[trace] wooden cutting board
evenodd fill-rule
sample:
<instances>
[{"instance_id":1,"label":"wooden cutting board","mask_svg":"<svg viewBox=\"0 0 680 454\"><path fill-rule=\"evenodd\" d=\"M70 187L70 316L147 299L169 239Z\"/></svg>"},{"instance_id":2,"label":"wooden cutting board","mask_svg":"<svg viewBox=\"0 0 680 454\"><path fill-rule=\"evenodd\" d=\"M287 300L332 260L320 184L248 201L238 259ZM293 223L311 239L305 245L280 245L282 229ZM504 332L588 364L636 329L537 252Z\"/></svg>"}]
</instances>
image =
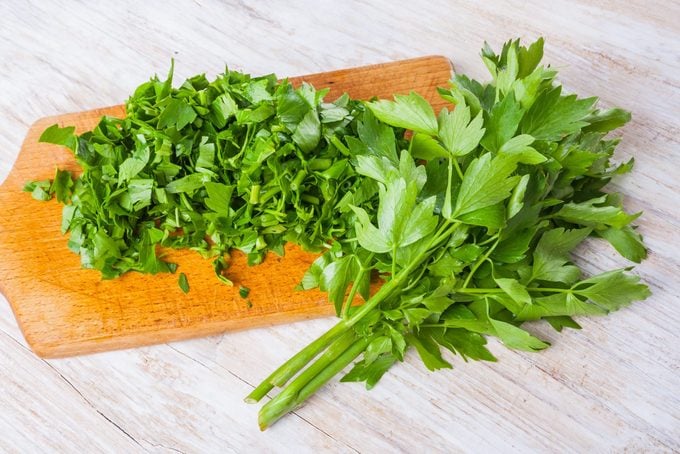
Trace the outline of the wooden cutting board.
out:
<instances>
[{"instance_id":1,"label":"wooden cutting board","mask_svg":"<svg viewBox=\"0 0 680 454\"><path fill-rule=\"evenodd\" d=\"M210 261L191 251L169 251L168 259L179 264L179 270L187 275L192 290L186 295L178 287L176 274L148 275L129 273L118 279L102 281L98 271L81 269L78 256L67 249L67 236L60 234L61 206L56 201L38 202L22 189L26 181L53 177L56 167L78 170L70 151L58 146L38 143L38 138L45 128L55 123L61 126L74 125L79 133L93 128L102 115L124 116L124 107L120 105L88 111L43 118L30 127L12 171L0 188L0 289L10 303L24 336L33 350L42 357L59 357L166 342L240 329L294 321L333 314L333 309L322 292L293 290L315 257L292 245L286 246L284 258L271 254L260 266L248 267L243 253L234 252L227 276L236 284L232 288L218 282L214 275ZM394 94L414 90L432 102L437 109L445 105L436 93L436 87L446 85L452 74L451 63L441 55L414 59L292 78L294 85L306 81L318 88L327 87L331 89L327 99L333 99L345 92L358 99L389 98ZM249 303L238 294L239 284L250 288Z\"/></svg>"}]
</instances>

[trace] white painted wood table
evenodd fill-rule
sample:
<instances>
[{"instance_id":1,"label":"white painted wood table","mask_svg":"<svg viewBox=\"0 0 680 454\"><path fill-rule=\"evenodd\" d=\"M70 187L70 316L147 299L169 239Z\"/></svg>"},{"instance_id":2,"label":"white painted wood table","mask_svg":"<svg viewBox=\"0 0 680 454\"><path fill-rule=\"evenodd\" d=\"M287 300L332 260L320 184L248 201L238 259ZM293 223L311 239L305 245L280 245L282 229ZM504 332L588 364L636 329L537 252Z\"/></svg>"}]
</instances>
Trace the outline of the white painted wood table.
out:
<instances>
[{"instance_id":1,"label":"white painted wood table","mask_svg":"<svg viewBox=\"0 0 680 454\"><path fill-rule=\"evenodd\" d=\"M674 1L613 0L509 2L409 1L400 6L390 1L255 2L197 0L193 2L1 2L0 11L0 182L8 174L28 125L39 117L121 103L135 86L155 72L165 74L171 57L175 58L177 79L199 72L218 73L225 65L250 72L294 75L429 54L448 55L459 72L487 78L478 54L484 39L497 48L505 39L547 37L546 60L559 68L564 86L583 95L600 95L604 106L618 105L635 113L617 153L620 160L636 157L635 172L614 184L627 195L627 208L646 211L639 225L651 250L649 259L637 269L655 293L650 299L605 318L579 320L585 329L558 334L542 326L536 330L554 346L539 355L510 351L493 342L491 348L501 361L491 364L455 362L456 369L430 375L414 356L392 370L371 393L359 385L332 383L305 406L263 434L256 429L256 406L247 406L241 400L263 376L334 322L327 319L152 347L50 361L39 360L27 348L6 301L0 297L0 451L13 452L353 452L543 451L549 452L680 451L680 277L680 208L680 127L680 5ZM594 241L578 258L590 273L626 264L607 247Z\"/></svg>"}]
</instances>

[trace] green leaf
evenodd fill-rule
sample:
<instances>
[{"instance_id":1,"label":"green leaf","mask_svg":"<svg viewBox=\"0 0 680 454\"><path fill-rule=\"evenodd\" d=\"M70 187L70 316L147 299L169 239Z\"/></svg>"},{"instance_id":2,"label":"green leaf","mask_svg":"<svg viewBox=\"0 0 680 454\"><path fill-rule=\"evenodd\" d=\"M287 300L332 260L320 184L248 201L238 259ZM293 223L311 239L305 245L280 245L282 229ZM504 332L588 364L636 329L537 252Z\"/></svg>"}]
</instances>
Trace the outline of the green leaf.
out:
<instances>
[{"instance_id":1,"label":"green leaf","mask_svg":"<svg viewBox=\"0 0 680 454\"><path fill-rule=\"evenodd\" d=\"M217 126L223 128L229 119L235 115L238 110L238 106L229 93L223 93L216 98L211 105L211 110Z\"/></svg>"},{"instance_id":2,"label":"green leaf","mask_svg":"<svg viewBox=\"0 0 680 454\"><path fill-rule=\"evenodd\" d=\"M518 51L519 69L518 74L518 78L524 78L533 72L540 62L543 56L544 38L540 37L533 43L529 47L519 46Z\"/></svg>"},{"instance_id":3,"label":"green leaf","mask_svg":"<svg viewBox=\"0 0 680 454\"><path fill-rule=\"evenodd\" d=\"M328 264L330 264L333 258L333 251L328 251L317 258L307 270L304 275L300 283L296 288L296 290L305 290L319 287L323 271Z\"/></svg>"},{"instance_id":4,"label":"green leaf","mask_svg":"<svg viewBox=\"0 0 680 454\"><path fill-rule=\"evenodd\" d=\"M630 304L634 301L646 299L651 293L645 284L640 283L640 277L625 273L626 269L620 269L603 273L585 280L574 286L574 291L583 296L589 299L600 306L610 311L617 310Z\"/></svg>"},{"instance_id":5,"label":"green leaf","mask_svg":"<svg viewBox=\"0 0 680 454\"><path fill-rule=\"evenodd\" d=\"M184 273L180 273L179 276L178 280L178 284L180 288L185 294L189 292L190 288L187 277Z\"/></svg>"},{"instance_id":6,"label":"green leaf","mask_svg":"<svg viewBox=\"0 0 680 454\"><path fill-rule=\"evenodd\" d=\"M641 235L636 232L632 226L626 226L622 228L611 227L606 229L597 231L597 234L608 241L622 256L634 262L639 263L647 257L647 251L644 245Z\"/></svg>"},{"instance_id":7,"label":"green leaf","mask_svg":"<svg viewBox=\"0 0 680 454\"><path fill-rule=\"evenodd\" d=\"M492 335L498 337L504 344L510 348L528 351L536 351L546 348L550 345L544 342L518 327L506 322L494 319L488 314L489 310L489 305L488 301L482 300L477 300L479 310L483 313L478 314L478 318L467 308L462 308L458 307L458 312L450 312L448 310L444 320L445 325L449 328L460 328L482 334Z\"/></svg>"},{"instance_id":8,"label":"green leaf","mask_svg":"<svg viewBox=\"0 0 680 454\"><path fill-rule=\"evenodd\" d=\"M315 110L310 110L303 118L301 122L298 125L292 137L293 141L299 145L304 152L309 152L317 146L320 140L321 134L321 127L318 115Z\"/></svg>"},{"instance_id":9,"label":"green leaf","mask_svg":"<svg viewBox=\"0 0 680 454\"><path fill-rule=\"evenodd\" d=\"M226 277L224 273L230 265L222 256L216 258L213 262L213 269L215 274L219 281L226 285L230 286L234 285L232 281Z\"/></svg>"},{"instance_id":10,"label":"green leaf","mask_svg":"<svg viewBox=\"0 0 680 454\"><path fill-rule=\"evenodd\" d=\"M367 213L354 209L359 218L361 227L357 231L357 236L361 245L374 252L388 252L383 250L386 245L390 251L400 247L408 246L433 232L437 225L438 219L433 213L436 199L432 197L416 205L416 199L418 191L416 182L412 180L408 185L403 178L395 178L380 188L380 202L377 215L378 221L378 228L373 227L368 220ZM376 238L370 239L368 235Z\"/></svg>"},{"instance_id":11,"label":"green leaf","mask_svg":"<svg viewBox=\"0 0 680 454\"><path fill-rule=\"evenodd\" d=\"M405 216L415 204L417 194L415 185L407 185L406 181L402 178L398 178L388 182L386 186L380 188L380 202L377 215L378 225L379 229L384 232L389 242L390 246L399 244L401 240L401 236L406 219Z\"/></svg>"},{"instance_id":12,"label":"green leaf","mask_svg":"<svg viewBox=\"0 0 680 454\"><path fill-rule=\"evenodd\" d=\"M482 226L492 230L496 230L499 229L505 225L506 217L505 206L501 203L497 203L497 204L478 209L459 216L458 219L463 222L470 225Z\"/></svg>"},{"instance_id":13,"label":"green leaf","mask_svg":"<svg viewBox=\"0 0 680 454\"><path fill-rule=\"evenodd\" d=\"M440 369L451 369L452 365L442 358L440 349L436 342L428 335L422 333L418 336L411 334L406 336L408 343L415 347L421 359L428 370L433 371Z\"/></svg>"},{"instance_id":14,"label":"green leaf","mask_svg":"<svg viewBox=\"0 0 680 454\"><path fill-rule=\"evenodd\" d=\"M432 330L432 336L438 343L452 352L460 355L466 362L468 359L475 360L481 360L495 362L497 360L485 346L487 342L483 335L458 328L448 328L450 329Z\"/></svg>"},{"instance_id":15,"label":"green leaf","mask_svg":"<svg viewBox=\"0 0 680 454\"><path fill-rule=\"evenodd\" d=\"M504 47L504 51L501 60L506 64L502 67L497 67L495 76L494 78L498 89L504 94L509 92L519 73L519 63L518 58L517 45L511 45Z\"/></svg>"},{"instance_id":16,"label":"green leaf","mask_svg":"<svg viewBox=\"0 0 680 454\"><path fill-rule=\"evenodd\" d=\"M143 161L134 157L130 157L125 160L120 166L119 171L119 185L129 181L142 171L146 165L146 162Z\"/></svg>"},{"instance_id":17,"label":"green leaf","mask_svg":"<svg viewBox=\"0 0 680 454\"><path fill-rule=\"evenodd\" d=\"M170 127L174 127L179 131L192 122L197 118L197 113L187 102L181 99L172 99L163 110L158 118L158 128L163 129Z\"/></svg>"},{"instance_id":18,"label":"green leaf","mask_svg":"<svg viewBox=\"0 0 680 454\"><path fill-rule=\"evenodd\" d=\"M356 227L357 239L360 245L364 248L372 252L379 253L391 252L392 246L388 238L387 233L382 230L377 229L370 221L369 217L365 210L359 207L351 206L352 210L356 213L358 219L358 223Z\"/></svg>"},{"instance_id":19,"label":"green leaf","mask_svg":"<svg viewBox=\"0 0 680 454\"><path fill-rule=\"evenodd\" d=\"M512 189L516 185L518 178L510 176L515 171L516 163L501 156L492 157L491 153L486 153L472 161L466 170L457 198L453 216L457 217L495 204L509 197Z\"/></svg>"},{"instance_id":20,"label":"green leaf","mask_svg":"<svg viewBox=\"0 0 680 454\"><path fill-rule=\"evenodd\" d=\"M419 203L408 213L401 212L406 216L406 221L400 234L398 244L400 247L407 246L433 233L437 226L438 222L438 217L433 214L436 200L435 197L431 197Z\"/></svg>"},{"instance_id":21,"label":"green leaf","mask_svg":"<svg viewBox=\"0 0 680 454\"><path fill-rule=\"evenodd\" d=\"M439 158L449 158L449 152L434 138L428 135L420 133L415 133L411 139L411 152L414 158L430 161Z\"/></svg>"},{"instance_id":22,"label":"green leaf","mask_svg":"<svg viewBox=\"0 0 680 454\"><path fill-rule=\"evenodd\" d=\"M529 245L538 230L539 226L532 226L514 234L506 237L500 241L492 253L491 256L494 260L506 263L515 263L524 259L529 249Z\"/></svg>"},{"instance_id":23,"label":"green leaf","mask_svg":"<svg viewBox=\"0 0 680 454\"><path fill-rule=\"evenodd\" d=\"M479 82L470 79L464 75L456 74L449 83L449 89L437 88L442 98L456 105L463 104L470 106L472 116L482 111L481 100L484 96L484 88Z\"/></svg>"},{"instance_id":24,"label":"green leaf","mask_svg":"<svg viewBox=\"0 0 680 454\"><path fill-rule=\"evenodd\" d=\"M372 389L375 385L395 362L397 359L393 355L387 354L382 356L368 364L364 361L357 362L351 370L339 381L344 382L365 382L368 390Z\"/></svg>"},{"instance_id":25,"label":"green leaf","mask_svg":"<svg viewBox=\"0 0 680 454\"><path fill-rule=\"evenodd\" d=\"M378 119L389 125L407 129L429 135L433 136L437 135L438 129L437 119L431 106L425 99L415 92L412 92L408 95L395 95L394 101L380 100L367 103L368 107Z\"/></svg>"},{"instance_id":26,"label":"green leaf","mask_svg":"<svg viewBox=\"0 0 680 454\"><path fill-rule=\"evenodd\" d=\"M336 311L336 315L340 315L342 307L348 287L357 273L356 263L354 256L345 256L329 263L323 270L320 277L319 286L320 290L327 292L329 301L334 305Z\"/></svg>"},{"instance_id":27,"label":"green leaf","mask_svg":"<svg viewBox=\"0 0 680 454\"><path fill-rule=\"evenodd\" d=\"M277 98L276 111L278 119L287 127L289 131L294 132L299 124L312 107L303 96L301 96L299 90L294 90L291 85L287 84L280 91Z\"/></svg>"},{"instance_id":28,"label":"green leaf","mask_svg":"<svg viewBox=\"0 0 680 454\"><path fill-rule=\"evenodd\" d=\"M590 124L582 129L588 132L598 132L605 133L616 129L623 126L631 120L631 116L630 112L617 108L602 110L596 110L582 120Z\"/></svg>"},{"instance_id":29,"label":"green leaf","mask_svg":"<svg viewBox=\"0 0 680 454\"><path fill-rule=\"evenodd\" d=\"M532 352L541 350L547 348L549 344L533 336L524 330L509 323L489 318L492 328L493 326L494 333L507 347L520 350Z\"/></svg>"},{"instance_id":30,"label":"green leaf","mask_svg":"<svg viewBox=\"0 0 680 454\"><path fill-rule=\"evenodd\" d=\"M257 104L262 102L271 100L271 96L267 88L270 82L267 78L258 79L250 81L246 88L245 93L246 98L253 104Z\"/></svg>"},{"instance_id":31,"label":"green leaf","mask_svg":"<svg viewBox=\"0 0 680 454\"><path fill-rule=\"evenodd\" d=\"M227 216L229 213L231 202L231 196L233 191L233 187L220 183L208 181L205 186L208 196L205 200L206 207L220 215Z\"/></svg>"},{"instance_id":32,"label":"green leaf","mask_svg":"<svg viewBox=\"0 0 680 454\"><path fill-rule=\"evenodd\" d=\"M129 181L127 191L130 197L130 200L135 210L139 210L151 204L151 200L154 183L154 179L133 179Z\"/></svg>"},{"instance_id":33,"label":"green leaf","mask_svg":"<svg viewBox=\"0 0 680 454\"><path fill-rule=\"evenodd\" d=\"M584 202L578 203L571 202L564 205L554 216L572 223L588 226L599 229L605 226L620 229L626 226L639 217L641 213L637 213L632 215L627 214L620 206L613 206L606 195L600 197L588 200Z\"/></svg>"},{"instance_id":34,"label":"green leaf","mask_svg":"<svg viewBox=\"0 0 680 454\"><path fill-rule=\"evenodd\" d=\"M77 138L75 134L75 127L71 126L62 128L57 124L53 124L43 131L37 142L48 143L65 146L75 152L77 147Z\"/></svg>"},{"instance_id":35,"label":"green leaf","mask_svg":"<svg viewBox=\"0 0 680 454\"><path fill-rule=\"evenodd\" d=\"M392 350L392 341L390 337L386 336L378 336L369 343L364 353L364 363L369 364L376 360L382 355L386 353L390 353Z\"/></svg>"},{"instance_id":36,"label":"green leaf","mask_svg":"<svg viewBox=\"0 0 680 454\"><path fill-rule=\"evenodd\" d=\"M369 108L362 116L362 120L358 122L357 131L360 139L366 147L369 153L374 156L388 159L392 164L396 165L398 161L395 134L392 128L378 121Z\"/></svg>"},{"instance_id":37,"label":"green leaf","mask_svg":"<svg viewBox=\"0 0 680 454\"><path fill-rule=\"evenodd\" d=\"M399 176L409 183L414 182L418 192L422 190L427 180L427 172L425 166L421 165L417 165L413 158L407 150L402 150L400 157L398 170Z\"/></svg>"},{"instance_id":38,"label":"green leaf","mask_svg":"<svg viewBox=\"0 0 680 454\"><path fill-rule=\"evenodd\" d=\"M481 111L471 122L470 108L463 104L459 104L451 113L447 109L443 109L439 116L439 137L445 147L452 156L464 156L473 150L478 146L480 139L484 136L483 119Z\"/></svg>"},{"instance_id":39,"label":"green leaf","mask_svg":"<svg viewBox=\"0 0 680 454\"><path fill-rule=\"evenodd\" d=\"M496 103L490 111L485 119L484 125L485 129L485 134L480 143L488 151L495 152L514 136L524 112L520 105L516 100L513 93L508 93L500 103Z\"/></svg>"},{"instance_id":40,"label":"green leaf","mask_svg":"<svg viewBox=\"0 0 680 454\"><path fill-rule=\"evenodd\" d=\"M556 331L561 332L564 328L581 329L580 325L570 317L566 316L553 316L549 317L543 317Z\"/></svg>"},{"instance_id":41,"label":"green leaf","mask_svg":"<svg viewBox=\"0 0 680 454\"><path fill-rule=\"evenodd\" d=\"M545 162L547 158L530 146L534 141L534 137L524 134L515 137L509 140L502 145L498 151L499 155L503 155L518 162L533 165Z\"/></svg>"},{"instance_id":42,"label":"green leaf","mask_svg":"<svg viewBox=\"0 0 680 454\"><path fill-rule=\"evenodd\" d=\"M580 271L578 267L567 263L569 262L569 252L579 244L590 234L591 230L587 228L581 229L566 230L562 228L556 228L545 232L541 237L533 253L533 261L531 281L540 280L565 283L570 284L576 281L580 275Z\"/></svg>"},{"instance_id":43,"label":"green leaf","mask_svg":"<svg viewBox=\"0 0 680 454\"><path fill-rule=\"evenodd\" d=\"M209 181L209 177L204 174L198 173L187 175L179 179L171 181L165 188L168 193L192 193L198 189L203 187L205 183Z\"/></svg>"},{"instance_id":44,"label":"green leaf","mask_svg":"<svg viewBox=\"0 0 680 454\"><path fill-rule=\"evenodd\" d=\"M530 320L537 320L546 317L561 317L584 316L602 315L606 312L596 305L584 301L585 299L565 290L565 292L556 293L551 295L534 298L534 304L530 306L524 306L516 315L516 319L521 321Z\"/></svg>"},{"instance_id":45,"label":"green leaf","mask_svg":"<svg viewBox=\"0 0 680 454\"><path fill-rule=\"evenodd\" d=\"M531 135L538 140L559 140L568 135L576 132L588 124L585 119L589 116L597 99L595 98L577 99L576 95L561 96L562 86L557 86L540 94L527 113L522 121L521 128L522 133Z\"/></svg>"},{"instance_id":46,"label":"green leaf","mask_svg":"<svg viewBox=\"0 0 680 454\"><path fill-rule=\"evenodd\" d=\"M412 329L416 329L425 319L431 315L431 312L426 308L414 307L405 309L402 312L408 324Z\"/></svg>"},{"instance_id":47,"label":"green leaf","mask_svg":"<svg viewBox=\"0 0 680 454\"><path fill-rule=\"evenodd\" d=\"M506 278L496 278L495 281L501 289L517 303L521 305L532 305L532 299L530 295L525 286L519 283L516 279Z\"/></svg>"},{"instance_id":48,"label":"green leaf","mask_svg":"<svg viewBox=\"0 0 680 454\"><path fill-rule=\"evenodd\" d=\"M50 192L55 193L57 200L61 203L67 203L71 197L72 189L74 185L71 175L69 171L57 169L55 176L53 180L50 188Z\"/></svg>"},{"instance_id":49,"label":"green leaf","mask_svg":"<svg viewBox=\"0 0 680 454\"><path fill-rule=\"evenodd\" d=\"M32 198L39 201L46 201L51 200L52 196L51 186L52 186L49 180L44 180L40 181L34 181L26 183L23 189L23 191L31 193Z\"/></svg>"},{"instance_id":50,"label":"green leaf","mask_svg":"<svg viewBox=\"0 0 680 454\"><path fill-rule=\"evenodd\" d=\"M337 107L330 103L329 107L324 106L320 111L321 123L332 123L341 121L350 115L348 110L342 107Z\"/></svg>"},{"instance_id":51,"label":"green leaf","mask_svg":"<svg viewBox=\"0 0 680 454\"><path fill-rule=\"evenodd\" d=\"M526 174L521 177L519 181L513 190L510 199L508 203L508 218L511 218L518 214L521 209L523 208L524 204L525 195L527 190L527 187L531 177L529 174Z\"/></svg>"},{"instance_id":52,"label":"green leaf","mask_svg":"<svg viewBox=\"0 0 680 454\"><path fill-rule=\"evenodd\" d=\"M195 167L197 171L209 171L215 168L214 162L215 158L215 143L201 143L198 150L199 152L198 159L196 160ZM207 137L204 139L207 140Z\"/></svg>"},{"instance_id":53,"label":"green leaf","mask_svg":"<svg viewBox=\"0 0 680 454\"><path fill-rule=\"evenodd\" d=\"M384 157L360 155L356 157L357 163L355 169L359 174L367 176L381 183L386 184L390 180L394 178L398 175L398 170L391 161Z\"/></svg>"}]
</instances>

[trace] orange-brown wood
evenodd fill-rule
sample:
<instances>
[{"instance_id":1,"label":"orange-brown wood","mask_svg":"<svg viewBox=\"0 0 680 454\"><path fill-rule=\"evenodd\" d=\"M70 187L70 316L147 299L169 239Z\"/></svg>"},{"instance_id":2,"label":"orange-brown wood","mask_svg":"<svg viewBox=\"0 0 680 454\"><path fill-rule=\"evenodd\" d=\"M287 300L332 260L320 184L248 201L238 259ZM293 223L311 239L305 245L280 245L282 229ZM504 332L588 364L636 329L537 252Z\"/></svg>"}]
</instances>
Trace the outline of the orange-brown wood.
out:
<instances>
[{"instance_id":1,"label":"orange-brown wood","mask_svg":"<svg viewBox=\"0 0 680 454\"><path fill-rule=\"evenodd\" d=\"M226 331L293 321L332 314L333 310L322 292L293 290L315 257L293 245L286 246L284 258L270 254L260 266L247 267L244 254L233 253L228 275L236 287L229 287L218 282L213 273L210 261L191 251L168 251L168 260L179 263L179 270L187 275L192 290L186 295L178 287L176 274L148 275L129 273L118 279L102 281L98 271L81 269L78 255L67 250L67 236L60 234L61 206L54 200L45 203L32 200L22 189L26 181L51 178L56 167L79 170L71 154L61 147L38 143L39 134L51 124L74 125L79 133L92 128L102 115L124 116L123 105L40 119L30 127L15 165L7 179L0 188L0 289L9 301L27 342L38 355L45 357L59 357L159 343L218 333ZM453 71L450 63L445 57L434 56L292 78L294 84L306 81L318 88L330 87L329 100L345 92L358 99L385 98L415 90L440 108L443 104L436 93L436 86L445 86ZM250 288L249 305L238 294L238 285Z\"/></svg>"}]
</instances>

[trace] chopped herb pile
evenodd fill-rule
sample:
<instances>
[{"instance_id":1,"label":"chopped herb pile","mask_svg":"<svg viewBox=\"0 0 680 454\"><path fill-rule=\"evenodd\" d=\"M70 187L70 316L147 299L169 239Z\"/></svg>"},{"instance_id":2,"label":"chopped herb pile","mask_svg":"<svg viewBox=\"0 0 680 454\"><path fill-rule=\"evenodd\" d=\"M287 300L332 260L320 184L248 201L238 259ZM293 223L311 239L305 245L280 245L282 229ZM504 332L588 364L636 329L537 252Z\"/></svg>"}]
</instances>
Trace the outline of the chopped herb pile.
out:
<instances>
[{"instance_id":1,"label":"chopped herb pile","mask_svg":"<svg viewBox=\"0 0 680 454\"><path fill-rule=\"evenodd\" d=\"M283 245L289 240L316 252L332 239L344 237L353 227L350 205L370 208L377 199L377 183L358 174L350 162L371 132L357 124L366 106L343 96L331 103L323 102L327 90L318 91L306 84L297 89L272 75L255 78L230 70L210 83L202 74L186 80L179 89L172 88L172 69L166 81L154 79L140 86L127 102L125 119L103 117L95 129L75 137L73 127L50 126L39 140L71 148L84 172L74 181L68 172L58 171L54 181L31 182L25 186L37 200L48 200L53 192L64 205L62 231L70 233L69 249L81 255L82 267L98 269L107 280L131 270L148 273L175 271L173 265L161 260L156 247L191 248L206 257L213 257L215 273L222 282L232 284L222 273L229 266L224 256L231 248L246 252L249 264L259 264L269 250L283 255ZM351 151L345 144L354 142Z\"/></svg>"},{"instance_id":2,"label":"chopped herb pile","mask_svg":"<svg viewBox=\"0 0 680 454\"><path fill-rule=\"evenodd\" d=\"M309 85L294 90L289 83L228 72L210 84L202 75L188 80L177 90L171 88L171 79L143 84L127 103L127 116L122 121L105 117L94 131L75 137L72 129L51 127L42 139L71 147L85 171L76 181L59 170L54 180L27 184L34 197L43 201L54 194L65 204L63 230L71 232L70 248L80 253L84 264L111 278L129 270L149 272L168 271L170 267L155 254L156 245L191 248L215 258L215 271L220 277L227 264L223 256L231 248L243 249L256 264L267 250L280 251L286 240L324 251L306 273L299 287L325 290L341 321L267 377L245 400L257 402L276 387L283 389L259 410L262 430L301 404L336 375L355 363L341 381L363 381L369 390L412 346L429 370L452 368L441 347L464 359L496 361L486 346L486 336L494 336L510 348L538 352L549 345L521 327L525 321L544 320L557 330L580 327L573 317L605 314L647 297L650 290L624 268L585 278L569 253L589 236L603 238L628 260L640 262L647 252L632 223L639 215L624 212L620 194L602 190L612 177L631 171L633 161L615 166L610 161L619 139L606 138L607 133L625 124L631 116L621 109L598 110L595 99L564 94L553 69L541 65L543 39L525 47L512 40L497 55L486 45L481 56L493 79L483 84L459 74L439 93L455 107L437 114L417 93L395 96L394 101L353 102L345 96L331 104ZM384 284L371 296L368 282L377 274ZM365 300L361 306L350 305L358 294Z\"/></svg>"}]
</instances>

